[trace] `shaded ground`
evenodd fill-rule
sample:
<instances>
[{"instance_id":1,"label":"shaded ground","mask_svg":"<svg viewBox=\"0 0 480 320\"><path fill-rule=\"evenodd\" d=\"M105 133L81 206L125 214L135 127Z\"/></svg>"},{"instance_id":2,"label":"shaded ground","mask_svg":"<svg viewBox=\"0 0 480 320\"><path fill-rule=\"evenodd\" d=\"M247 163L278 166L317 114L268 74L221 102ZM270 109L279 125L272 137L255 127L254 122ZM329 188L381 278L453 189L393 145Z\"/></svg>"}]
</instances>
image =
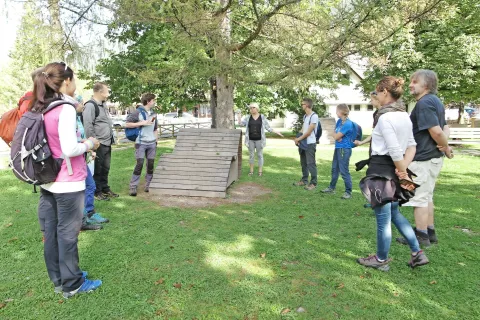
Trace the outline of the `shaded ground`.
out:
<instances>
[{"instance_id":1,"label":"shaded ground","mask_svg":"<svg viewBox=\"0 0 480 320\"><path fill-rule=\"evenodd\" d=\"M149 194L139 191L143 189L143 185L139 190L138 196L155 202L162 206L171 207L194 208L212 207L234 203L243 204L251 203L262 197L264 195L272 193L272 190L252 182L242 182L238 183L234 183L227 191L227 198L216 198L194 197L179 196L161 195L155 194L155 190L151 190Z\"/></svg>"}]
</instances>

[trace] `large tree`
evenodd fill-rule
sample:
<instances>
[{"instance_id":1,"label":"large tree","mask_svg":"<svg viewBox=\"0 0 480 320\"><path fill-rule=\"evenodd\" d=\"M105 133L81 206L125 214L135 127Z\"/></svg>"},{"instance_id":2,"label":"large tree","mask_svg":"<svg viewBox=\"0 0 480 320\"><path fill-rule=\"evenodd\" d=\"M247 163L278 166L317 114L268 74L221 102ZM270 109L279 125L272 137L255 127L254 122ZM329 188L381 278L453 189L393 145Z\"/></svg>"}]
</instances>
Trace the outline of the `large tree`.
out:
<instances>
[{"instance_id":1,"label":"large tree","mask_svg":"<svg viewBox=\"0 0 480 320\"><path fill-rule=\"evenodd\" d=\"M163 55L167 53L168 57L145 70L148 79L157 78L159 83L177 83L180 87L193 81L199 84L198 80L209 81L211 93L210 103L214 112L213 125L219 128L233 128L234 86L276 85L282 88L301 88L317 82L323 86L334 86L341 69L345 68L347 58L357 53L361 54L374 49L406 25L437 13L442 0L414 0L388 1L384 0L342 1L317 1L279 0L275 1L237 0L186 1L178 0L161 1L157 0L136 1L132 0L116 0L115 7L118 23L115 27L121 30L131 23L166 26L170 33L168 40L150 44Z\"/></svg>"}]
</instances>

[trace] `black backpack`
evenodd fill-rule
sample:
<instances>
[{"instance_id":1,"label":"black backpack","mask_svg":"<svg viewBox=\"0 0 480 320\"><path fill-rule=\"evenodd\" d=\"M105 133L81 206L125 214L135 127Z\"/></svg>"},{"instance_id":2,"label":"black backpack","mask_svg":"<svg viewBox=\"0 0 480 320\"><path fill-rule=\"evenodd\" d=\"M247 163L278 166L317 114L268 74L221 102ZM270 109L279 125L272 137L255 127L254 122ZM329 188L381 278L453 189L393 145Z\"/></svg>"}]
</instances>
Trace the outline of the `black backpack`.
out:
<instances>
[{"instance_id":1,"label":"black backpack","mask_svg":"<svg viewBox=\"0 0 480 320\"><path fill-rule=\"evenodd\" d=\"M61 100L56 100L49 105L42 113L36 113L29 111L22 116L16 128L11 147L11 155L9 165L18 179L29 184L38 185L54 182L60 170L64 159L62 158L54 158L49 147L44 125L44 115L58 106L63 105L70 105L75 108L73 104L69 102Z\"/></svg>"},{"instance_id":2,"label":"black backpack","mask_svg":"<svg viewBox=\"0 0 480 320\"><path fill-rule=\"evenodd\" d=\"M322 134L322 129L320 121L320 118L318 118L318 121L316 129L314 130L316 139L316 144L319 144L319 139L321 138ZM309 122L309 126L311 123L311 119L315 112L313 112L310 117ZM306 115L304 115L304 120L305 122Z\"/></svg>"}]
</instances>

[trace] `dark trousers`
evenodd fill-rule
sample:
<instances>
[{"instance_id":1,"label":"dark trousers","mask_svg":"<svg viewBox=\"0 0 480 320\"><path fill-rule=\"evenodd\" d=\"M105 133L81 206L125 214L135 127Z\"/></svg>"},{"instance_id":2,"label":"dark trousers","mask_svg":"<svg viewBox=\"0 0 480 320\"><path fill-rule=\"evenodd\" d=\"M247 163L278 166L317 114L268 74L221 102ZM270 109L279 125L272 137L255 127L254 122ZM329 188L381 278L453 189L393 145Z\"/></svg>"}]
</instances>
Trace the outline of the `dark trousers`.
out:
<instances>
[{"instance_id":1,"label":"dark trousers","mask_svg":"<svg viewBox=\"0 0 480 320\"><path fill-rule=\"evenodd\" d=\"M306 145L308 150L303 150L299 148L300 159L302 170L302 181L306 184L308 184L308 178L310 173L311 177L310 184L317 185L317 178L316 155L316 143Z\"/></svg>"},{"instance_id":2,"label":"dark trousers","mask_svg":"<svg viewBox=\"0 0 480 320\"><path fill-rule=\"evenodd\" d=\"M100 147L96 151L97 156L95 160L94 173L93 177L96 185L96 193L105 192L111 191L108 183L108 177L110 168L111 158L111 146L107 146L100 143Z\"/></svg>"},{"instance_id":3,"label":"dark trousers","mask_svg":"<svg viewBox=\"0 0 480 320\"><path fill-rule=\"evenodd\" d=\"M146 145L142 144L135 144L135 153L136 163L130 183L130 188L137 187L139 183L142 171L144 164L144 159L147 158L147 168L145 177L146 183L146 187L150 187L149 186L153 177L154 165L156 154L157 144L155 143Z\"/></svg>"},{"instance_id":4,"label":"dark trousers","mask_svg":"<svg viewBox=\"0 0 480 320\"><path fill-rule=\"evenodd\" d=\"M41 227L44 231L45 242L44 243L44 256L48 274L55 286L63 286L63 291L67 292L72 291L80 287L84 281L81 270L79 267L79 260L77 242L82 222L85 192L83 191L68 193L52 193L42 189L38 209L38 216Z\"/></svg>"}]
</instances>

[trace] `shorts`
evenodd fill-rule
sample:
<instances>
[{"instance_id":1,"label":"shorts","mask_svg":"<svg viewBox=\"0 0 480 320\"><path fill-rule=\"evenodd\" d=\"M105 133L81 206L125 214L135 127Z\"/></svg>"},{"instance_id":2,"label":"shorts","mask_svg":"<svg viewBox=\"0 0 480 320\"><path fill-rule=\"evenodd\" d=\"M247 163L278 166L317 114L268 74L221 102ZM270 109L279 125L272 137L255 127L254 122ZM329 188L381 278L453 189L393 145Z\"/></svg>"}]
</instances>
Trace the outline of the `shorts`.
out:
<instances>
[{"instance_id":1,"label":"shorts","mask_svg":"<svg viewBox=\"0 0 480 320\"><path fill-rule=\"evenodd\" d=\"M440 172L443 165L443 157L439 157L424 161L413 161L408 167L417 177L412 178L414 182L421 186L415 189L415 196L406 203L401 206L428 207L428 203L433 201L433 194L435 187L436 182Z\"/></svg>"}]
</instances>

